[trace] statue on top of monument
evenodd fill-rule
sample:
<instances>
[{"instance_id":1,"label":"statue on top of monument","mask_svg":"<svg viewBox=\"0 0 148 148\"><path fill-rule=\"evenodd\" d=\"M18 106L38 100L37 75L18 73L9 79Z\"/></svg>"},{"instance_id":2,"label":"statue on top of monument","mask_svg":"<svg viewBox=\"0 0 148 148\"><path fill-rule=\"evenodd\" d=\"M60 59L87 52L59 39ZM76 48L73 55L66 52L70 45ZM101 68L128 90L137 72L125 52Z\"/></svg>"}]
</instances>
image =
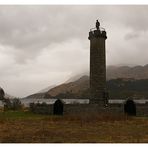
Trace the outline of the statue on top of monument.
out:
<instances>
[{"instance_id":1,"label":"statue on top of monument","mask_svg":"<svg viewBox=\"0 0 148 148\"><path fill-rule=\"evenodd\" d=\"M97 19L96 22L96 26L97 30L99 30L100 24L100 23Z\"/></svg>"}]
</instances>

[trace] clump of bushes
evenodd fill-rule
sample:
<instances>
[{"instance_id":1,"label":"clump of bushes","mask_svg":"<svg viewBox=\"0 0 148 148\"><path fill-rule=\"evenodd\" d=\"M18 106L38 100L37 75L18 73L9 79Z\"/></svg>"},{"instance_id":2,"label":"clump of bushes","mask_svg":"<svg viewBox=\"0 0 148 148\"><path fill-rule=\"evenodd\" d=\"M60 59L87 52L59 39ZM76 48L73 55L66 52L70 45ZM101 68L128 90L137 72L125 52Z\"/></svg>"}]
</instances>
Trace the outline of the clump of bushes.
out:
<instances>
[{"instance_id":1,"label":"clump of bushes","mask_svg":"<svg viewBox=\"0 0 148 148\"><path fill-rule=\"evenodd\" d=\"M20 99L16 98L12 99L11 100L9 99L5 99L4 102L4 111L9 110L18 111L16 110L21 110L22 109L22 105Z\"/></svg>"}]
</instances>

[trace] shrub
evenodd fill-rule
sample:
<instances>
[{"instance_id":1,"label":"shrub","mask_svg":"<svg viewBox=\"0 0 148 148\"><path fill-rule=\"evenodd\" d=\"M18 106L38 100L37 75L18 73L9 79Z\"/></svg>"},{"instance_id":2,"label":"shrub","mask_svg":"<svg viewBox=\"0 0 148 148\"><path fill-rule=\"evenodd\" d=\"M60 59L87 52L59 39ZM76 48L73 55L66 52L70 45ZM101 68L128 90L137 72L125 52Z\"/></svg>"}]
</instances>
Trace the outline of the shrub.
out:
<instances>
[{"instance_id":1,"label":"shrub","mask_svg":"<svg viewBox=\"0 0 148 148\"><path fill-rule=\"evenodd\" d=\"M22 105L20 99L15 98L14 100L13 98L12 105L12 110L21 110L22 109Z\"/></svg>"},{"instance_id":2,"label":"shrub","mask_svg":"<svg viewBox=\"0 0 148 148\"><path fill-rule=\"evenodd\" d=\"M22 109L22 105L20 99L16 98L11 100L9 99L5 99L4 102L4 108L5 112L7 110L12 110L16 111L17 110L21 110Z\"/></svg>"}]
</instances>

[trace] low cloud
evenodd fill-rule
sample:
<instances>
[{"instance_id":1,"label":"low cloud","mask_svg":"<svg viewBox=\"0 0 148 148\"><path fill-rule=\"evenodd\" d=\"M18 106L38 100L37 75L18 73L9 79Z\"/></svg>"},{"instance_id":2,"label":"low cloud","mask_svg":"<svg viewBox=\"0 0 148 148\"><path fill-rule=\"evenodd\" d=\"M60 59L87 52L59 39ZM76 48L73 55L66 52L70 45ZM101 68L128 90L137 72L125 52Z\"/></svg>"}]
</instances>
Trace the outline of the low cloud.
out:
<instances>
[{"instance_id":1,"label":"low cloud","mask_svg":"<svg viewBox=\"0 0 148 148\"><path fill-rule=\"evenodd\" d=\"M107 32L106 48L107 54L107 65L112 65L126 63L124 64L144 65L148 63L148 59L147 57L148 53L147 49L148 27L147 12L148 6L117 6L106 6L101 5L91 6L79 6L75 5L71 6L54 6L50 5L44 6L0 6L0 84L9 94L20 97L28 95L50 85L62 83L67 80L71 76L89 70L89 43L88 36L89 30L95 26L96 19L99 19L101 26L105 28Z\"/></svg>"}]
</instances>

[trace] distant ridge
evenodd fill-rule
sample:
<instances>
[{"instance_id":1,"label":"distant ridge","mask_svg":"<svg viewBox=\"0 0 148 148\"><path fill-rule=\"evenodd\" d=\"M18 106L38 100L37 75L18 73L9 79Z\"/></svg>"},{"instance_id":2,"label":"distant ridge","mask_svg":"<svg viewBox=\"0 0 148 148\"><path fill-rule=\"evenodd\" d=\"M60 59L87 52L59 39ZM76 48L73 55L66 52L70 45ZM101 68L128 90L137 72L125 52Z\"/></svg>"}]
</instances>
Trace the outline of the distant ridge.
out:
<instances>
[{"instance_id":1,"label":"distant ridge","mask_svg":"<svg viewBox=\"0 0 148 148\"><path fill-rule=\"evenodd\" d=\"M49 86L39 91L38 93L44 93L55 87L56 87L56 85L53 85Z\"/></svg>"},{"instance_id":2,"label":"distant ridge","mask_svg":"<svg viewBox=\"0 0 148 148\"><path fill-rule=\"evenodd\" d=\"M46 97L48 98L58 96L63 98L66 93L66 97L72 98L73 97L79 98L80 96L85 98L86 97L90 94L89 93L87 90L89 87L89 79L88 72L82 72L84 73L80 74L74 76L70 78L64 83L55 87L51 86L37 93L31 95L25 98L42 98ZM148 79L148 64L143 66L138 65L133 67L127 66L107 66L107 80L117 79L121 78L125 81L136 80ZM72 95L75 94L74 96Z\"/></svg>"},{"instance_id":3,"label":"distant ridge","mask_svg":"<svg viewBox=\"0 0 148 148\"><path fill-rule=\"evenodd\" d=\"M85 71L87 72L83 72L73 76L68 79L65 83L73 82L79 79L84 76L89 76L89 72Z\"/></svg>"},{"instance_id":4,"label":"distant ridge","mask_svg":"<svg viewBox=\"0 0 148 148\"><path fill-rule=\"evenodd\" d=\"M56 96L60 94L64 94L68 92L71 94L77 94L78 97L83 94L80 93L84 90L88 89L89 85L89 77L85 75L86 76L83 76L77 80L73 82L65 83L58 86L49 90L47 93L48 94L51 96Z\"/></svg>"},{"instance_id":5,"label":"distant ridge","mask_svg":"<svg viewBox=\"0 0 148 148\"><path fill-rule=\"evenodd\" d=\"M143 66L138 65L138 66L131 67L127 66L119 66L121 67L115 66L108 66L107 69L107 80L119 78L127 78L142 79L148 79L148 64L147 64Z\"/></svg>"}]
</instances>

